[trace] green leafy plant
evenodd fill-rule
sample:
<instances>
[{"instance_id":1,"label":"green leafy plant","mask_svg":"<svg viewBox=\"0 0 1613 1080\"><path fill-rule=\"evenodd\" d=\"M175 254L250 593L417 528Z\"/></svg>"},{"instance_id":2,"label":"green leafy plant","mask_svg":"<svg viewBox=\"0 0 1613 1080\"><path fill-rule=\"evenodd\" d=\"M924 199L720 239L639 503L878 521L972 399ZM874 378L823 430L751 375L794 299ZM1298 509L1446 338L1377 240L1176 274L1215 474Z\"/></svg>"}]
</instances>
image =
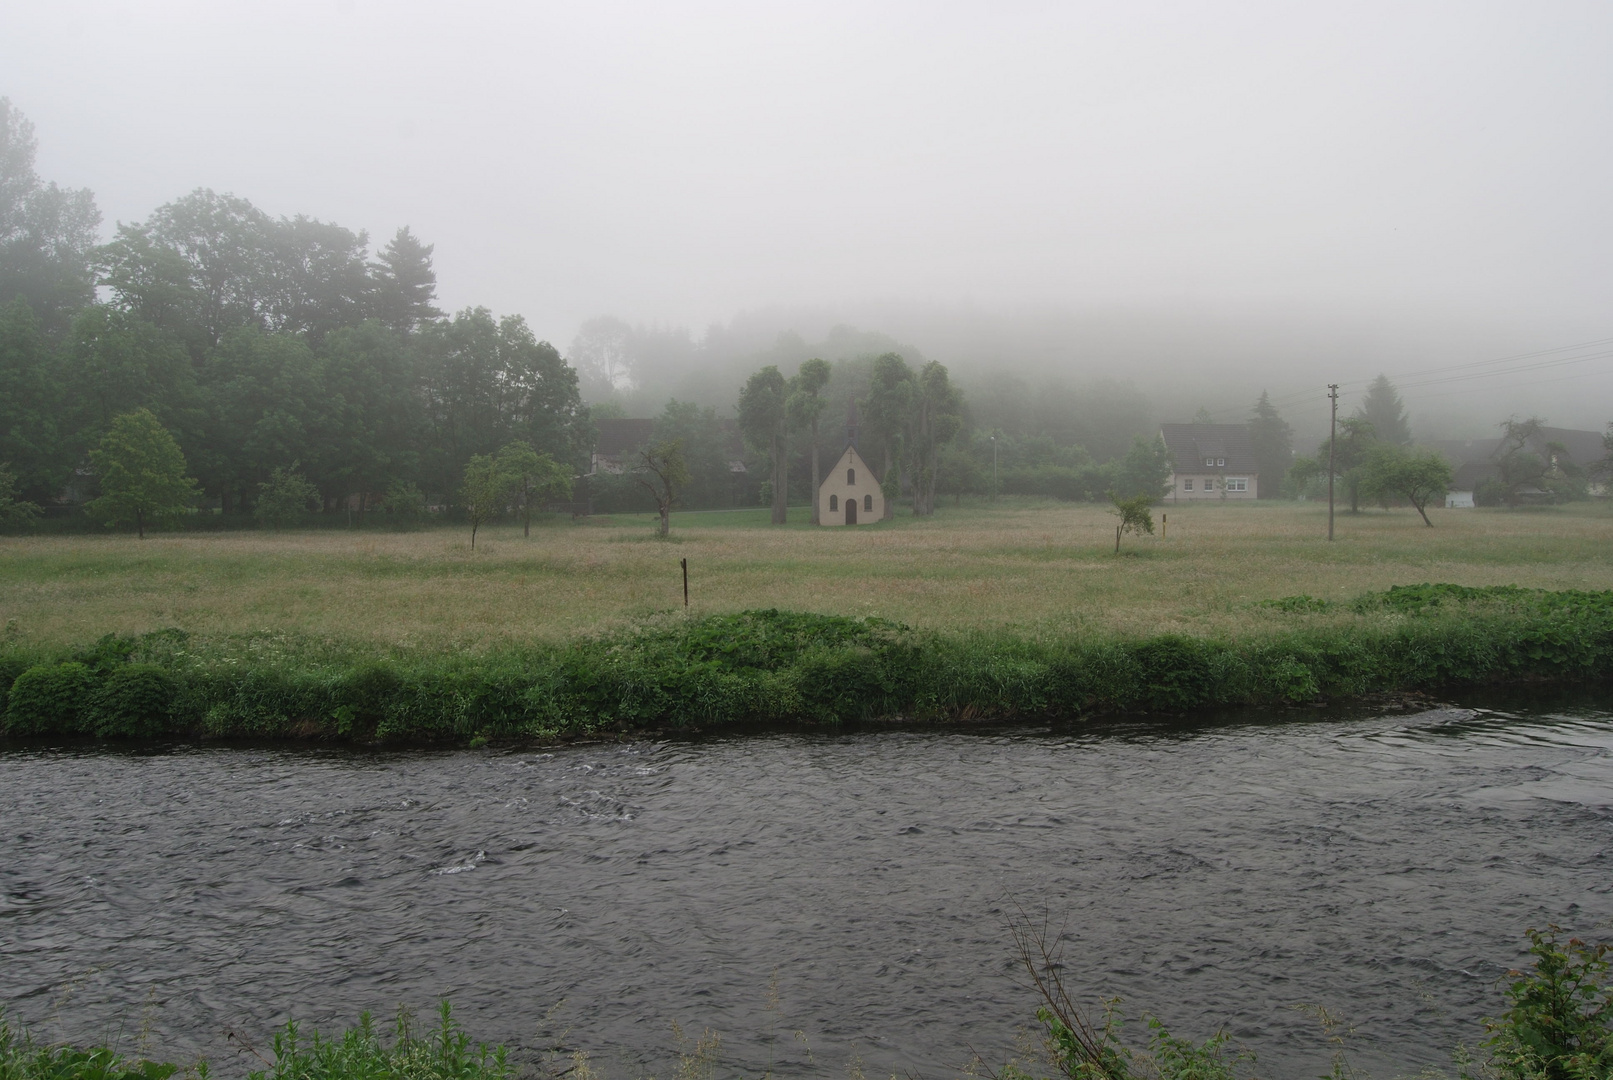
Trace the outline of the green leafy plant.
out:
<instances>
[{"instance_id":1,"label":"green leafy plant","mask_svg":"<svg viewBox=\"0 0 1613 1080\"><path fill-rule=\"evenodd\" d=\"M1115 553L1119 555L1122 533L1130 533L1136 535L1147 534L1152 535L1154 531L1150 507L1156 496L1146 493L1123 499L1111 492L1109 497L1115 509L1110 511L1120 519L1116 527Z\"/></svg>"},{"instance_id":2,"label":"green leafy plant","mask_svg":"<svg viewBox=\"0 0 1613 1080\"><path fill-rule=\"evenodd\" d=\"M17 677L10 690L6 715L6 731L14 735L53 734L74 734L82 732L83 710L96 683L90 668L83 663L65 662L57 664L42 664L29 668Z\"/></svg>"},{"instance_id":3,"label":"green leafy plant","mask_svg":"<svg viewBox=\"0 0 1613 1080\"><path fill-rule=\"evenodd\" d=\"M396 526L407 528L417 525L426 520L429 513L426 496L413 481L394 480L387 487L382 506Z\"/></svg>"},{"instance_id":4,"label":"green leafy plant","mask_svg":"<svg viewBox=\"0 0 1613 1080\"><path fill-rule=\"evenodd\" d=\"M1511 1007L1499 1018L1486 1021L1491 1070L1507 1080L1587 1080L1607 1077L1613 1070L1613 986L1609 985L1610 964L1608 943L1589 944L1574 936L1563 941L1561 929L1553 924L1545 930L1527 930L1534 962L1531 971L1512 971L1505 993Z\"/></svg>"},{"instance_id":5,"label":"green leafy plant","mask_svg":"<svg viewBox=\"0 0 1613 1080\"><path fill-rule=\"evenodd\" d=\"M20 497L18 493L18 478L6 463L0 463L0 528L19 528L33 524L40 516L41 510L36 504Z\"/></svg>"},{"instance_id":6,"label":"green leafy plant","mask_svg":"<svg viewBox=\"0 0 1613 1080\"><path fill-rule=\"evenodd\" d=\"M320 496L317 488L298 471L295 461L291 466L273 469L268 481L260 484L254 514L260 524L270 528L282 528L298 523Z\"/></svg>"},{"instance_id":7,"label":"green leafy plant","mask_svg":"<svg viewBox=\"0 0 1613 1080\"><path fill-rule=\"evenodd\" d=\"M370 1013L362 1014L357 1025L333 1037L323 1037L316 1030L305 1040L296 1021L290 1022L273 1039L273 1059L265 1069L248 1073L248 1080L505 1080L513 1074L504 1048L474 1043L452 1018L450 1005L445 1000L439 1007L437 1025L422 1034L416 1032L411 1014L400 1008L390 1044L377 1033Z\"/></svg>"},{"instance_id":8,"label":"green leafy plant","mask_svg":"<svg viewBox=\"0 0 1613 1080\"><path fill-rule=\"evenodd\" d=\"M167 1080L179 1071L177 1065L125 1058L109 1047L77 1048L66 1046L42 1046L34 1042L26 1031L13 1030L0 1008L0 1080ZM207 1067L202 1063L196 1071L201 1080L207 1080Z\"/></svg>"},{"instance_id":9,"label":"green leafy plant","mask_svg":"<svg viewBox=\"0 0 1613 1080\"><path fill-rule=\"evenodd\" d=\"M165 734L172 725L173 705L179 687L169 671L155 664L137 663L114 668L89 697L85 709L86 726L102 737L123 738L149 738Z\"/></svg>"}]
</instances>

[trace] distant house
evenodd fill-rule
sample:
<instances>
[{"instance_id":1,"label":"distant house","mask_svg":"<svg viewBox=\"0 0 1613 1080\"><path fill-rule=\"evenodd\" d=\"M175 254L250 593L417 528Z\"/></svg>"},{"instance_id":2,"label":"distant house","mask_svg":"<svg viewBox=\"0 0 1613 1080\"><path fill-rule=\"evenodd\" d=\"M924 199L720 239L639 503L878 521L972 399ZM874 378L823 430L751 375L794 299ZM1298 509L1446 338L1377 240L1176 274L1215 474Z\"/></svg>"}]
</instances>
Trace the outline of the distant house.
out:
<instances>
[{"instance_id":1,"label":"distant house","mask_svg":"<svg viewBox=\"0 0 1613 1080\"><path fill-rule=\"evenodd\" d=\"M719 421L720 429L723 433L725 462L730 474L743 475L748 471L744 461L745 451L742 434L739 429L737 421L732 419L723 419Z\"/></svg>"},{"instance_id":2,"label":"distant house","mask_svg":"<svg viewBox=\"0 0 1613 1080\"><path fill-rule=\"evenodd\" d=\"M1500 480L1499 459L1503 451L1503 437L1496 436L1482 439L1433 441L1431 445L1453 466L1453 480L1444 502L1447 508L1470 508L1474 506L1474 493L1485 480ZM1569 465L1587 470L1605 457L1606 452L1601 432L1587 430L1542 427L1525 448L1545 459L1554 469ZM1588 492L1595 496L1607 495L1606 479L1592 478ZM1546 492L1525 490L1518 493L1523 497L1546 496Z\"/></svg>"},{"instance_id":3,"label":"distant house","mask_svg":"<svg viewBox=\"0 0 1613 1080\"><path fill-rule=\"evenodd\" d=\"M649 419L600 419L595 421L597 432L596 444L591 456L590 473L604 473L619 474L632 466L635 453L650 443L653 435L654 421Z\"/></svg>"},{"instance_id":4,"label":"distant house","mask_svg":"<svg viewBox=\"0 0 1613 1080\"><path fill-rule=\"evenodd\" d=\"M883 520L885 513L885 499L879 481L857 450L857 413L853 400L848 420L846 448L820 485L817 495L819 524L823 526L864 525Z\"/></svg>"},{"instance_id":5,"label":"distant house","mask_svg":"<svg viewBox=\"0 0 1613 1080\"><path fill-rule=\"evenodd\" d=\"M1240 424L1163 424L1161 435L1170 453L1173 467L1168 497L1173 501L1257 499L1259 478L1257 464L1247 426Z\"/></svg>"}]
</instances>

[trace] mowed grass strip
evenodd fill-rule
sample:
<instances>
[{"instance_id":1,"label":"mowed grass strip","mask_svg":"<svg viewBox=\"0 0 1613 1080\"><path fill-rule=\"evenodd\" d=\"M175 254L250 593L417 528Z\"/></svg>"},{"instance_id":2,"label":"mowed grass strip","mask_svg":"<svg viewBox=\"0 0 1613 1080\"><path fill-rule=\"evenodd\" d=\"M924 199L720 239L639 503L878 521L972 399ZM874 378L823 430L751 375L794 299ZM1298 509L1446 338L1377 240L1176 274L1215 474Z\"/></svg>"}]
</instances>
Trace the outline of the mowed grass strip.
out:
<instances>
[{"instance_id":1,"label":"mowed grass strip","mask_svg":"<svg viewBox=\"0 0 1613 1080\"><path fill-rule=\"evenodd\" d=\"M1431 530L1409 509L1338 515L1336 542L1326 542L1326 506L1287 503L1167 505L1154 510L1170 517L1165 536L1124 538L1120 557L1113 555L1115 518L1100 506L1009 500L942 507L932 519L901 518L869 527L821 529L806 524L806 508L792 508L792 525L772 528L764 510L674 514L671 542L653 539L650 516L542 521L527 540L513 524L484 528L472 553L467 530L247 533L0 537L0 622L35 645L79 644L107 633L137 634L173 625L201 635L279 632L405 648L474 648L567 638L617 627L683 603L679 559L689 559L692 607L698 614L769 608L886 618L940 630L1011 630L1017 633L1246 634L1276 625L1277 616L1256 601L1302 593L1333 599L1423 581L1591 590L1613 588L1613 506L1601 501L1534 510L1434 510Z\"/></svg>"}]
</instances>

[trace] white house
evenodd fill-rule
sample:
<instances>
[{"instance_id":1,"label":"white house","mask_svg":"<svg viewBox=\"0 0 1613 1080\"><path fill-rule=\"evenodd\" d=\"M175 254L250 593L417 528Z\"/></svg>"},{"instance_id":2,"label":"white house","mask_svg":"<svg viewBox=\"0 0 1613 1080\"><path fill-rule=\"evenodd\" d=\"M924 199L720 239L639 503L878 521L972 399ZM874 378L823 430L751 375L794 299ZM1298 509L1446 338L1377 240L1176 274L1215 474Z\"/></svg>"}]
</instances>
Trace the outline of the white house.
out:
<instances>
[{"instance_id":1,"label":"white house","mask_svg":"<svg viewBox=\"0 0 1613 1080\"><path fill-rule=\"evenodd\" d=\"M1228 500L1257 499L1260 477L1247 426L1240 424L1163 424L1161 435L1170 453L1173 467L1168 497L1173 501Z\"/></svg>"}]
</instances>

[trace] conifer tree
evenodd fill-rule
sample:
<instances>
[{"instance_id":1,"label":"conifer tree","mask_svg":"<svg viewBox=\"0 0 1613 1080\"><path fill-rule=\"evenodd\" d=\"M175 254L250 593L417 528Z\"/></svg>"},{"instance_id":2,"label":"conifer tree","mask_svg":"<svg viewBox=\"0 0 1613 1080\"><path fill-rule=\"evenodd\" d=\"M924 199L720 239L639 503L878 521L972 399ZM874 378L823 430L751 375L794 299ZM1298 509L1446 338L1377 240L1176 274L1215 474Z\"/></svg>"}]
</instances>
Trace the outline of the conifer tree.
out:
<instances>
[{"instance_id":1,"label":"conifer tree","mask_svg":"<svg viewBox=\"0 0 1613 1080\"><path fill-rule=\"evenodd\" d=\"M1252 448L1258 467L1258 495L1262 498L1275 498L1280 494L1282 478L1286 475L1293 462L1292 430L1271 403L1267 392L1261 391L1248 424Z\"/></svg>"},{"instance_id":2,"label":"conifer tree","mask_svg":"<svg viewBox=\"0 0 1613 1080\"><path fill-rule=\"evenodd\" d=\"M1379 441L1395 445L1410 445L1412 437L1402 400L1395 387L1385 375L1381 374L1371 384L1357 415L1369 422L1376 437Z\"/></svg>"}]
</instances>

